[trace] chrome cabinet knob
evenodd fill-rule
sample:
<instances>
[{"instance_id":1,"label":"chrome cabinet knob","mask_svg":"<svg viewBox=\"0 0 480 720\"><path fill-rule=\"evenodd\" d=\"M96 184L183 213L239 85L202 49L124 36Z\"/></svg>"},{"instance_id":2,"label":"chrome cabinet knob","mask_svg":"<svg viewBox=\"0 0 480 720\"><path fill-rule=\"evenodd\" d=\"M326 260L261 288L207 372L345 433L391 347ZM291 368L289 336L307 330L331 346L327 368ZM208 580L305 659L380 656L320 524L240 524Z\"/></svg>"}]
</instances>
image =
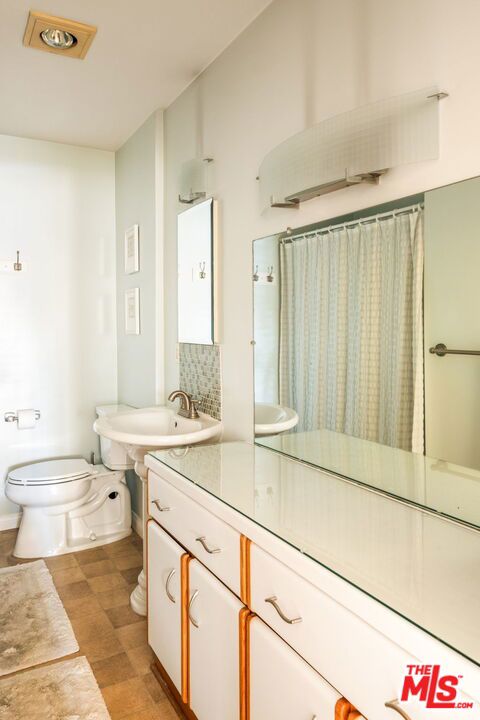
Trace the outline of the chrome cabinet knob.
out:
<instances>
[{"instance_id":1,"label":"chrome cabinet knob","mask_svg":"<svg viewBox=\"0 0 480 720\"><path fill-rule=\"evenodd\" d=\"M169 573L166 579L165 586L165 588L166 594L168 598L172 603L176 603L176 599L175 598L171 593L169 589L169 584L176 572L176 570L172 569Z\"/></svg>"},{"instance_id":2,"label":"chrome cabinet knob","mask_svg":"<svg viewBox=\"0 0 480 720\"><path fill-rule=\"evenodd\" d=\"M411 719L407 712L401 707L398 699L396 699L389 701L385 702L385 706L388 708L392 709L401 715L404 719L405 720L411 720Z\"/></svg>"},{"instance_id":3,"label":"chrome cabinet knob","mask_svg":"<svg viewBox=\"0 0 480 720\"><path fill-rule=\"evenodd\" d=\"M188 607L188 616L190 621L194 627L198 629L199 625L196 620L192 617L191 613L191 609L193 604L195 600L198 596L200 591L196 590L195 590L192 595L189 602Z\"/></svg>"},{"instance_id":4,"label":"chrome cabinet knob","mask_svg":"<svg viewBox=\"0 0 480 720\"><path fill-rule=\"evenodd\" d=\"M302 622L302 617L289 618L284 614L282 610L278 604L276 596L272 596L265 599L265 602L271 604L275 609L283 621L289 624L297 624Z\"/></svg>"},{"instance_id":5,"label":"chrome cabinet knob","mask_svg":"<svg viewBox=\"0 0 480 720\"><path fill-rule=\"evenodd\" d=\"M159 500L157 499L153 500L152 499L152 504L161 512L165 512L170 511L170 507L163 506L161 505Z\"/></svg>"},{"instance_id":6,"label":"chrome cabinet knob","mask_svg":"<svg viewBox=\"0 0 480 720\"><path fill-rule=\"evenodd\" d=\"M217 547L212 548L208 546L205 535L200 537L196 538L196 541L200 543L207 553L212 554L216 554L221 552L221 549Z\"/></svg>"}]
</instances>

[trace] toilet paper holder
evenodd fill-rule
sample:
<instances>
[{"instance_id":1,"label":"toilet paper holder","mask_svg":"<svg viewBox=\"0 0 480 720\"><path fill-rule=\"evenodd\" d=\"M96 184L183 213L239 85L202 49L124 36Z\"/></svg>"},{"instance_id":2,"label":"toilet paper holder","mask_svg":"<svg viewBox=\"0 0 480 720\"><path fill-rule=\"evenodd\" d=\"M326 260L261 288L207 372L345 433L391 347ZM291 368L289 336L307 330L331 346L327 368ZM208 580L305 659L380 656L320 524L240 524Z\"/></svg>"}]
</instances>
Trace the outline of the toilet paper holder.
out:
<instances>
[{"instance_id":1,"label":"toilet paper holder","mask_svg":"<svg viewBox=\"0 0 480 720\"><path fill-rule=\"evenodd\" d=\"M13 412L6 412L4 415L4 421L7 422L17 422L18 420L18 416ZM41 418L41 414L39 410L35 410L35 419L38 420Z\"/></svg>"}]
</instances>

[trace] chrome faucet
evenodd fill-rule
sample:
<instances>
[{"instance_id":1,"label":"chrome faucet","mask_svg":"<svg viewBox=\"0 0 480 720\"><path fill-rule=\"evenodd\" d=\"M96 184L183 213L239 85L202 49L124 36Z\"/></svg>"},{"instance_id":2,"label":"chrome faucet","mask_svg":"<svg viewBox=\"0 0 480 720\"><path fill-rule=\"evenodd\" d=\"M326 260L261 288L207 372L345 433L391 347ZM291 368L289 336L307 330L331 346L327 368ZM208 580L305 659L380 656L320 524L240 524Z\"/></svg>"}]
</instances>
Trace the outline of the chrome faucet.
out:
<instances>
[{"instance_id":1,"label":"chrome faucet","mask_svg":"<svg viewBox=\"0 0 480 720\"><path fill-rule=\"evenodd\" d=\"M168 396L168 401L173 402L176 398L180 398L180 407L177 414L190 419L195 419L200 418L196 407L196 403L189 394L184 391L180 390L175 390Z\"/></svg>"}]
</instances>

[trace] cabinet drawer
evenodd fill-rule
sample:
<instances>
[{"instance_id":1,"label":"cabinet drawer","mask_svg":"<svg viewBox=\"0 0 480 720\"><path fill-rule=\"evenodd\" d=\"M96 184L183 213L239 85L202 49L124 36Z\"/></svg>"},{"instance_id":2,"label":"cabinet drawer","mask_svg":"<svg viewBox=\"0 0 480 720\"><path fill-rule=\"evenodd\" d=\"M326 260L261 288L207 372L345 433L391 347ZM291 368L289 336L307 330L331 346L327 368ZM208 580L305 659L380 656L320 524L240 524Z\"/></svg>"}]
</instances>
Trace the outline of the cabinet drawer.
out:
<instances>
[{"instance_id":1,"label":"cabinet drawer","mask_svg":"<svg viewBox=\"0 0 480 720\"><path fill-rule=\"evenodd\" d=\"M240 536L238 532L154 473L149 472L149 514L207 567L236 594L240 596Z\"/></svg>"},{"instance_id":2,"label":"cabinet drawer","mask_svg":"<svg viewBox=\"0 0 480 720\"><path fill-rule=\"evenodd\" d=\"M323 718L333 720L335 716L335 706L340 697L339 693L331 686L258 617L254 617L249 626L250 660L250 720L265 720L269 718L280 720Z\"/></svg>"},{"instance_id":3,"label":"cabinet drawer","mask_svg":"<svg viewBox=\"0 0 480 720\"><path fill-rule=\"evenodd\" d=\"M251 609L257 614L344 696L369 720L395 720L399 716L391 709L385 707L385 702L398 699L407 665L419 661L354 614L257 546L251 545ZM401 705L413 720L424 718L431 720L431 710L415 699ZM465 710L458 709L449 712L449 720L465 716ZM468 696L458 693L456 702L469 701ZM478 704L468 717L478 719ZM423 662L435 664L436 658L422 658Z\"/></svg>"}]
</instances>

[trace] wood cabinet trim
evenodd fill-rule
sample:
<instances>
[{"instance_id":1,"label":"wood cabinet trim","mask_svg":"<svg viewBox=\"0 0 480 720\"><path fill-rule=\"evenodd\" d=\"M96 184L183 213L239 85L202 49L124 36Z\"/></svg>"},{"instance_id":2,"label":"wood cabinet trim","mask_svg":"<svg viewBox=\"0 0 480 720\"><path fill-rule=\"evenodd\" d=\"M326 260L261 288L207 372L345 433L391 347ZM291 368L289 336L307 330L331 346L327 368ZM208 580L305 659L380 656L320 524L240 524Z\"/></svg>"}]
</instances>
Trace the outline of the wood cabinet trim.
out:
<instances>
[{"instance_id":1,"label":"wood cabinet trim","mask_svg":"<svg viewBox=\"0 0 480 720\"><path fill-rule=\"evenodd\" d=\"M160 662L156 656L151 666L152 673L166 693L168 698L182 716L187 720L198 720L196 716L190 708L184 702L180 694Z\"/></svg>"},{"instance_id":2,"label":"wood cabinet trim","mask_svg":"<svg viewBox=\"0 0 480 720\"><path fill-rule=\"evenodd\" d=\"M181 698L184 704L188 705L190 698L190 669L189 646L189 621L188 614L189 592L189 565L192 558L187 552L181 556L180 564L181 568L181 688L182 686Z\"/></svg>"},{"instance_id":3,"label":"wood cabinet trim","mask_svg":"<svg viewBox=\"0 0 480 720\"><path fill-rule=\"evenodd\" d=\"M239 716L240 720L249 720L250 716L250 633L249 629L251 620L254 616L247 607L240 609L239 618L239 706L240 711Z\"/></svg>"},{"instance_id":4,"label":"wood cabinet trim","mask_svg":"<svg viewBox=\"0 0 480 720\"><path fill-rule=\"evenodd\" d=\"M335 706L335 720L358 720L362 717L360 712L345 698L341 697L337 702Z\"/></svg>"},{"instance_id":5,"label":"wood cabinet trim","mask_svg":"<svg viewBox=\"0 0 480 720\"><path fill-rule=\"evenodd\" d=\"M248 607L250 607L251 588L250 559L250 554L251 540L242 534L240 537L240 571L241 575L240 580L240 600Z\"/></svg>"}]
</instances>

